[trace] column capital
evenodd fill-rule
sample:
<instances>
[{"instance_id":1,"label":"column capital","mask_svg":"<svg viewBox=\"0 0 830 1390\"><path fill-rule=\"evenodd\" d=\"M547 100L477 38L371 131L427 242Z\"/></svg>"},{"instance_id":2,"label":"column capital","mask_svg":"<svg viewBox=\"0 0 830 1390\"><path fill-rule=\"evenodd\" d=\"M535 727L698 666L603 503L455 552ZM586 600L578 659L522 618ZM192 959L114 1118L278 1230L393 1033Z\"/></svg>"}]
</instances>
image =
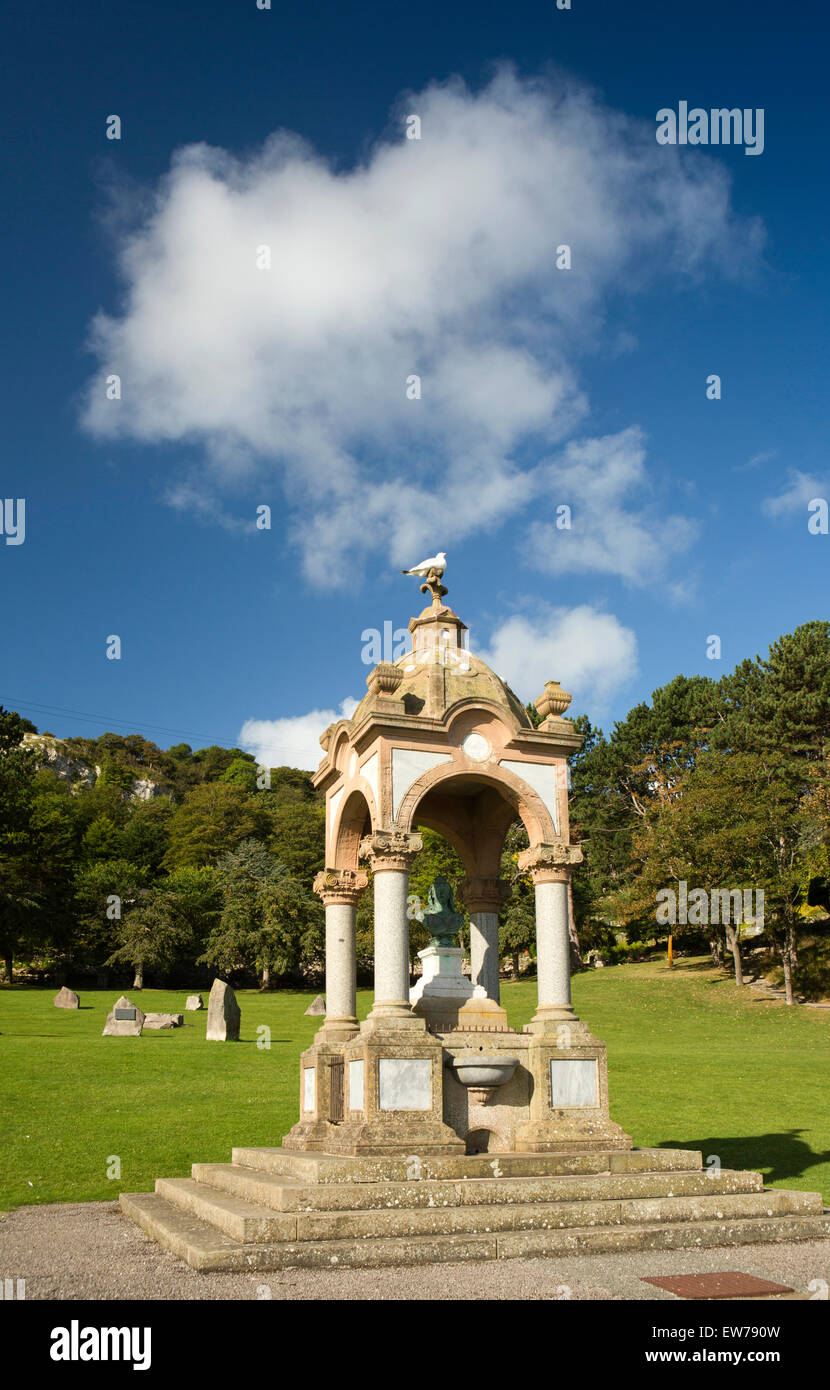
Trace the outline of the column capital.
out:
<instances>
[{"instance_id":1,"label":"column capital","mask_svg":"<svg viewBox=\"0 0 830 1390\"><path fill-rule=\"evenodd\" d=\"M423 848L423 840L419 834L408 834L398 831L377 831L361 840L359 848L359 858L368 860L371 868L374 873L390 870L409 872L415 857Z\"/></svg>"},{"instance_id":2,"label":"column capital","mask_svg":"<svg viewBox=\"0 0 830 1390\"><path fill-rule=\"evenodd\" d=\"M567 844L561 841L550 843L539 843L518 855L518 868L521 873L529 873L534 884L549 883L567 883L570 879L573 867L583 861L581 846Z\"/></svg>"},{"instance_id":3,"label":"column capital","mask_svg":"<svg viewBox=\"0 0 830 1390\"><path fill-rule=\"evenodd\" d=\"M313 890L322 900L325 906L338 904L355 905L361 894L368 884L368 876L364 871L324 869L317 874L313 882Z\"/></svg>"},{"instance_id":4,"label":"column capital","mask_svg":"<svg viewBox=\"0 0 830 1390\"><path fill-rule=\"evenodd\" d=\"M470 913L483 912L497 913L501 905L511 894L511 884L504 879L475 877L466 879L459 888L459 897Z\"/></svg>"}]
</instances>

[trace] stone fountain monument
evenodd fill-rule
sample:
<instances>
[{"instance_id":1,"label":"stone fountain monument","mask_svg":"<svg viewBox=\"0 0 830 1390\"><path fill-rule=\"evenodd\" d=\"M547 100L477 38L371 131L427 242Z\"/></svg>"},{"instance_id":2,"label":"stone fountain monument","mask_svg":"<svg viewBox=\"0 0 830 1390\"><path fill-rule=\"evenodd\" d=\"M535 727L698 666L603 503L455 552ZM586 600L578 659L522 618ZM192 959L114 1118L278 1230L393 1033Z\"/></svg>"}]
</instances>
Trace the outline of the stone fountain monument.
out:
<instances>
[{"instance_id":1,"label":"stone fountain monument","mask_svg":"<svg viewBox=\"0 0 830 1390\"><path fill-rule=\"evenodd\" d=\"M542 718L538 728L509 686L468 648L465 624L445 602L442 555L418 570L431 601L409 624L413 648L395 662L381 662L368 674L366 695L351 717L338 720L320 737L324 755L313 780L326 804L326 868L314 880L326 917L326 1017L299 1067L299 1117L278 1148L235 1148L232 1164L194 1164L192 1179L159 1179L155 1194L121 1196L126 1213L197 1268L275 1269L293 1264L387 1264L536 1254L813 1238L828 1231L819 1194L764 1192L760 1173L703 1172L699 1152L638 1149L610 1115L606 1047L574 1013L570 990L569 880L583 855L568 833L567 760L582 742L566 715L571 696L552 680L534 703ZM536 1012L521 1032L510 1028L499 998L498 922L508 887L499 877L505 833L518 816L530 841L518 864L534 885L538 979ZM461 921L446 880L435 880L426 911L431 943L421 954L423 978L410 989L409 873L421 847L420 827L435 829L456 849L465 869L461 897L469 913L472 979L463 977L456 933ZM374 910L374 1003L362 1025L356 1014L355 921L358 899L371 891Z\"/></svg>"}]
</instances>

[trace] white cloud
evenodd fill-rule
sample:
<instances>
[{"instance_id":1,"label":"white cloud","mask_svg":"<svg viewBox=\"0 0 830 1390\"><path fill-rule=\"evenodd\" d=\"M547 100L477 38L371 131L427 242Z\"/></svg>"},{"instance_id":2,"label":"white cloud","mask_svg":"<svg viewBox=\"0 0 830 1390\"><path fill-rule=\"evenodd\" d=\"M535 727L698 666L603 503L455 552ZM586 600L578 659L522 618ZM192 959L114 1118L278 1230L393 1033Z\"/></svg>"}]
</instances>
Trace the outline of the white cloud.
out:
<instances>
[{"instance_id":1,"label":"white cloud","mask_svg":"<svg viewBox=\"0 0 830 1390\"><path fill-rule=\"evenodd\" d=\"M596 572L618 575L630 583L645 583L661 575L673 557L691 547L698 533L697 524L685 516L660 514L654 503L646 501L653 489L645 470L645 451L641 431L634 426L616 435L570 443L563 453L536 471L552 513L560 503L572 507L571 529L557 529L555 522L537 521L529 526L526 559L531 565L549 574Z\"/></svg>"},{"instance_id":2,"label":"white cloud","mask_svg":"<svg viewBox=\"0 0 830 1390\"><path fill-rule=\"evenodd\" d=\"M777 450L768 450L759 452L750 457L747 461L741 464L735 465L733 471L744 471L753 469L760 466L776 457Z\"/></svg>"},{"instance_id":3,"label":"white cloud","mask_svg":"<svg viewBox=\"0 0 830 1390\"><path fill-rule=\"evenodd\" d=\"M239 735L239 746L254 756L260 766L272 767L286 766L315 771L324 755L319 742L320 736L329 725L341 718L350 718L359 702L348 696L341 704L339 712L332 710L313 710L304 715L270 720L249 719L245 721Z\"/></svg>"},{"instance_id":4,"label":"white cloud","mask_svg":"<svg viewBox=\"0 0 830 1390\"><path fill-rule=\"evenodd\" d=\"M522 615L513 615L493 630L488 649L476 653L510 685L524 702L535 699L542 693L546 680L555 679L574 696L572 712L588 712L594 720L603 717L613 696L637 671L637 642L635 633L614 616L587 605L581 605L574 608L546 607L536 611L532 619Z\"/></svg>"},{"instance_id":5,"label":"white cloud","mask_svg":"<svg viewBox=\"0 0 830 1390\"><path fill-rule=\"evenodd\" d=\"M536 497L540 479L521 462L523 449L538 458L571 434L588 412L576 371L579 353L600 344L604 293L635 290L654 274L672 276L740 270L758 254L760 228L730 212L728 177L713 157L656 144L653 122L632 119L601 106L591 92L576 82L524 80L505 69L475 95L456 79L407 97L397 113L396 133L351 169L334 168L294 135L280 131L246 159L200 144L178 150L153 199L137 199L136 224L118 248L125 295L120 313L96 315L90 338L98 363L83 417L94 434L201 445L204 457L201 513L209 514L209 495L254 486L272 489L256 499L277 502L282 487L290 514L289 535L302 553L306 575L319 584L339 583L361 554L384 546L394 566L432 545L439 531L444 546L502 523ZM633 576L632 553L647 537L620 509L628 533L615 543L609 532L583 552L582 566ZM422 119L422 140L403 139L403 116L413 111ZM122 400L107 401L103 378L114 371L122 377ZM422 376L422 399L406 400L405 380L412 372ZM556 269L556 246L572 246L573 270ZM272 269L256 269L257 247L271 247ZM565 463L591 472L586 456Z\"/></svg>"},{"instance_id":6,"label":"white cloud","mask_svg":"<svg viewBox=\"0 0 830 1390\"><path fill-rule=\"evenodd\" d=\"M806 515L807 504L815 497L828 497L828 480L792 469L788 473L788 485L777 495L764 499L761 504L761 510L768 516L774 519L784 515L802 512Z\"/></svg>"}]
</instances>

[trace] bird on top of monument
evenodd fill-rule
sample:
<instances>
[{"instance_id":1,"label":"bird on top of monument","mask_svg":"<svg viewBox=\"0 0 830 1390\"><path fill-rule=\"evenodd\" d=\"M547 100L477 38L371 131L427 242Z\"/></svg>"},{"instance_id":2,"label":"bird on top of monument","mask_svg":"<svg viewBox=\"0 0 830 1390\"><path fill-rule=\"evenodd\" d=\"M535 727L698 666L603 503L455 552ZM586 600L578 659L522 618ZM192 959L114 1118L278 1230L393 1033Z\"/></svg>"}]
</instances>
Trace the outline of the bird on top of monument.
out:
<instances>
[{"instance_id":1,"label":"bird on top of monument","mask_svg":"<svg viewBox=\"0 0 830 1390\"><path fill-rule=\"evenodd\" d=\"M401 571L402 574L424 578L434 571L439 578L443 575L447 561L446 553L442 551L435 556L425 560L410 569Z\"/></svg>"},{"instance_id":2,"label":"bird on top of monument","mask_svg":"<svg viewBox=\"0 0 830 1390\"><path fill-rule=\"evenodd\" d=\"M443 875L437 875L428 892L427 908L423 918L424 924L430 932L430 944L440 946L456 946L458 933L464 922L464 915L455 910L451 885Z\"/></svg>"}]
</instances>

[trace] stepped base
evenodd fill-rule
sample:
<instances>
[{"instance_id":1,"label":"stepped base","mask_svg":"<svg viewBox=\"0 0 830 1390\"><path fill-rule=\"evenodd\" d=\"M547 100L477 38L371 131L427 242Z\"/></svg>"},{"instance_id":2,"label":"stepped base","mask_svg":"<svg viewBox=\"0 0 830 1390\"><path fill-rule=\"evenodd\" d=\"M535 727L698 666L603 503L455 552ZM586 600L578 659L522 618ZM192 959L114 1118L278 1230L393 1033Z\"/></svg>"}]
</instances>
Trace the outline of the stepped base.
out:
<instances>
[{"instance_id":1,"label":"stepped base","mask_svg":"<svg viewBox=\"0 0 830 1390\"><path fill-rule=\"evenodd\" d=\"M830 1232L830 1217L819 1194L765 1189L760 1173L701 1170L701 1154L682 1150L642 1150L557 1154L449 1155L418 1158L352 1157L251 1148L234 1150L231 1164L195 1164L190 1179L160 1179L153 1194L121 1194L121 1210L148 1235L198 1270L277 1270L289 1267L372 1267L637 1250L647 1251L825 1238Z\"/></svg>"}]
</instances>

